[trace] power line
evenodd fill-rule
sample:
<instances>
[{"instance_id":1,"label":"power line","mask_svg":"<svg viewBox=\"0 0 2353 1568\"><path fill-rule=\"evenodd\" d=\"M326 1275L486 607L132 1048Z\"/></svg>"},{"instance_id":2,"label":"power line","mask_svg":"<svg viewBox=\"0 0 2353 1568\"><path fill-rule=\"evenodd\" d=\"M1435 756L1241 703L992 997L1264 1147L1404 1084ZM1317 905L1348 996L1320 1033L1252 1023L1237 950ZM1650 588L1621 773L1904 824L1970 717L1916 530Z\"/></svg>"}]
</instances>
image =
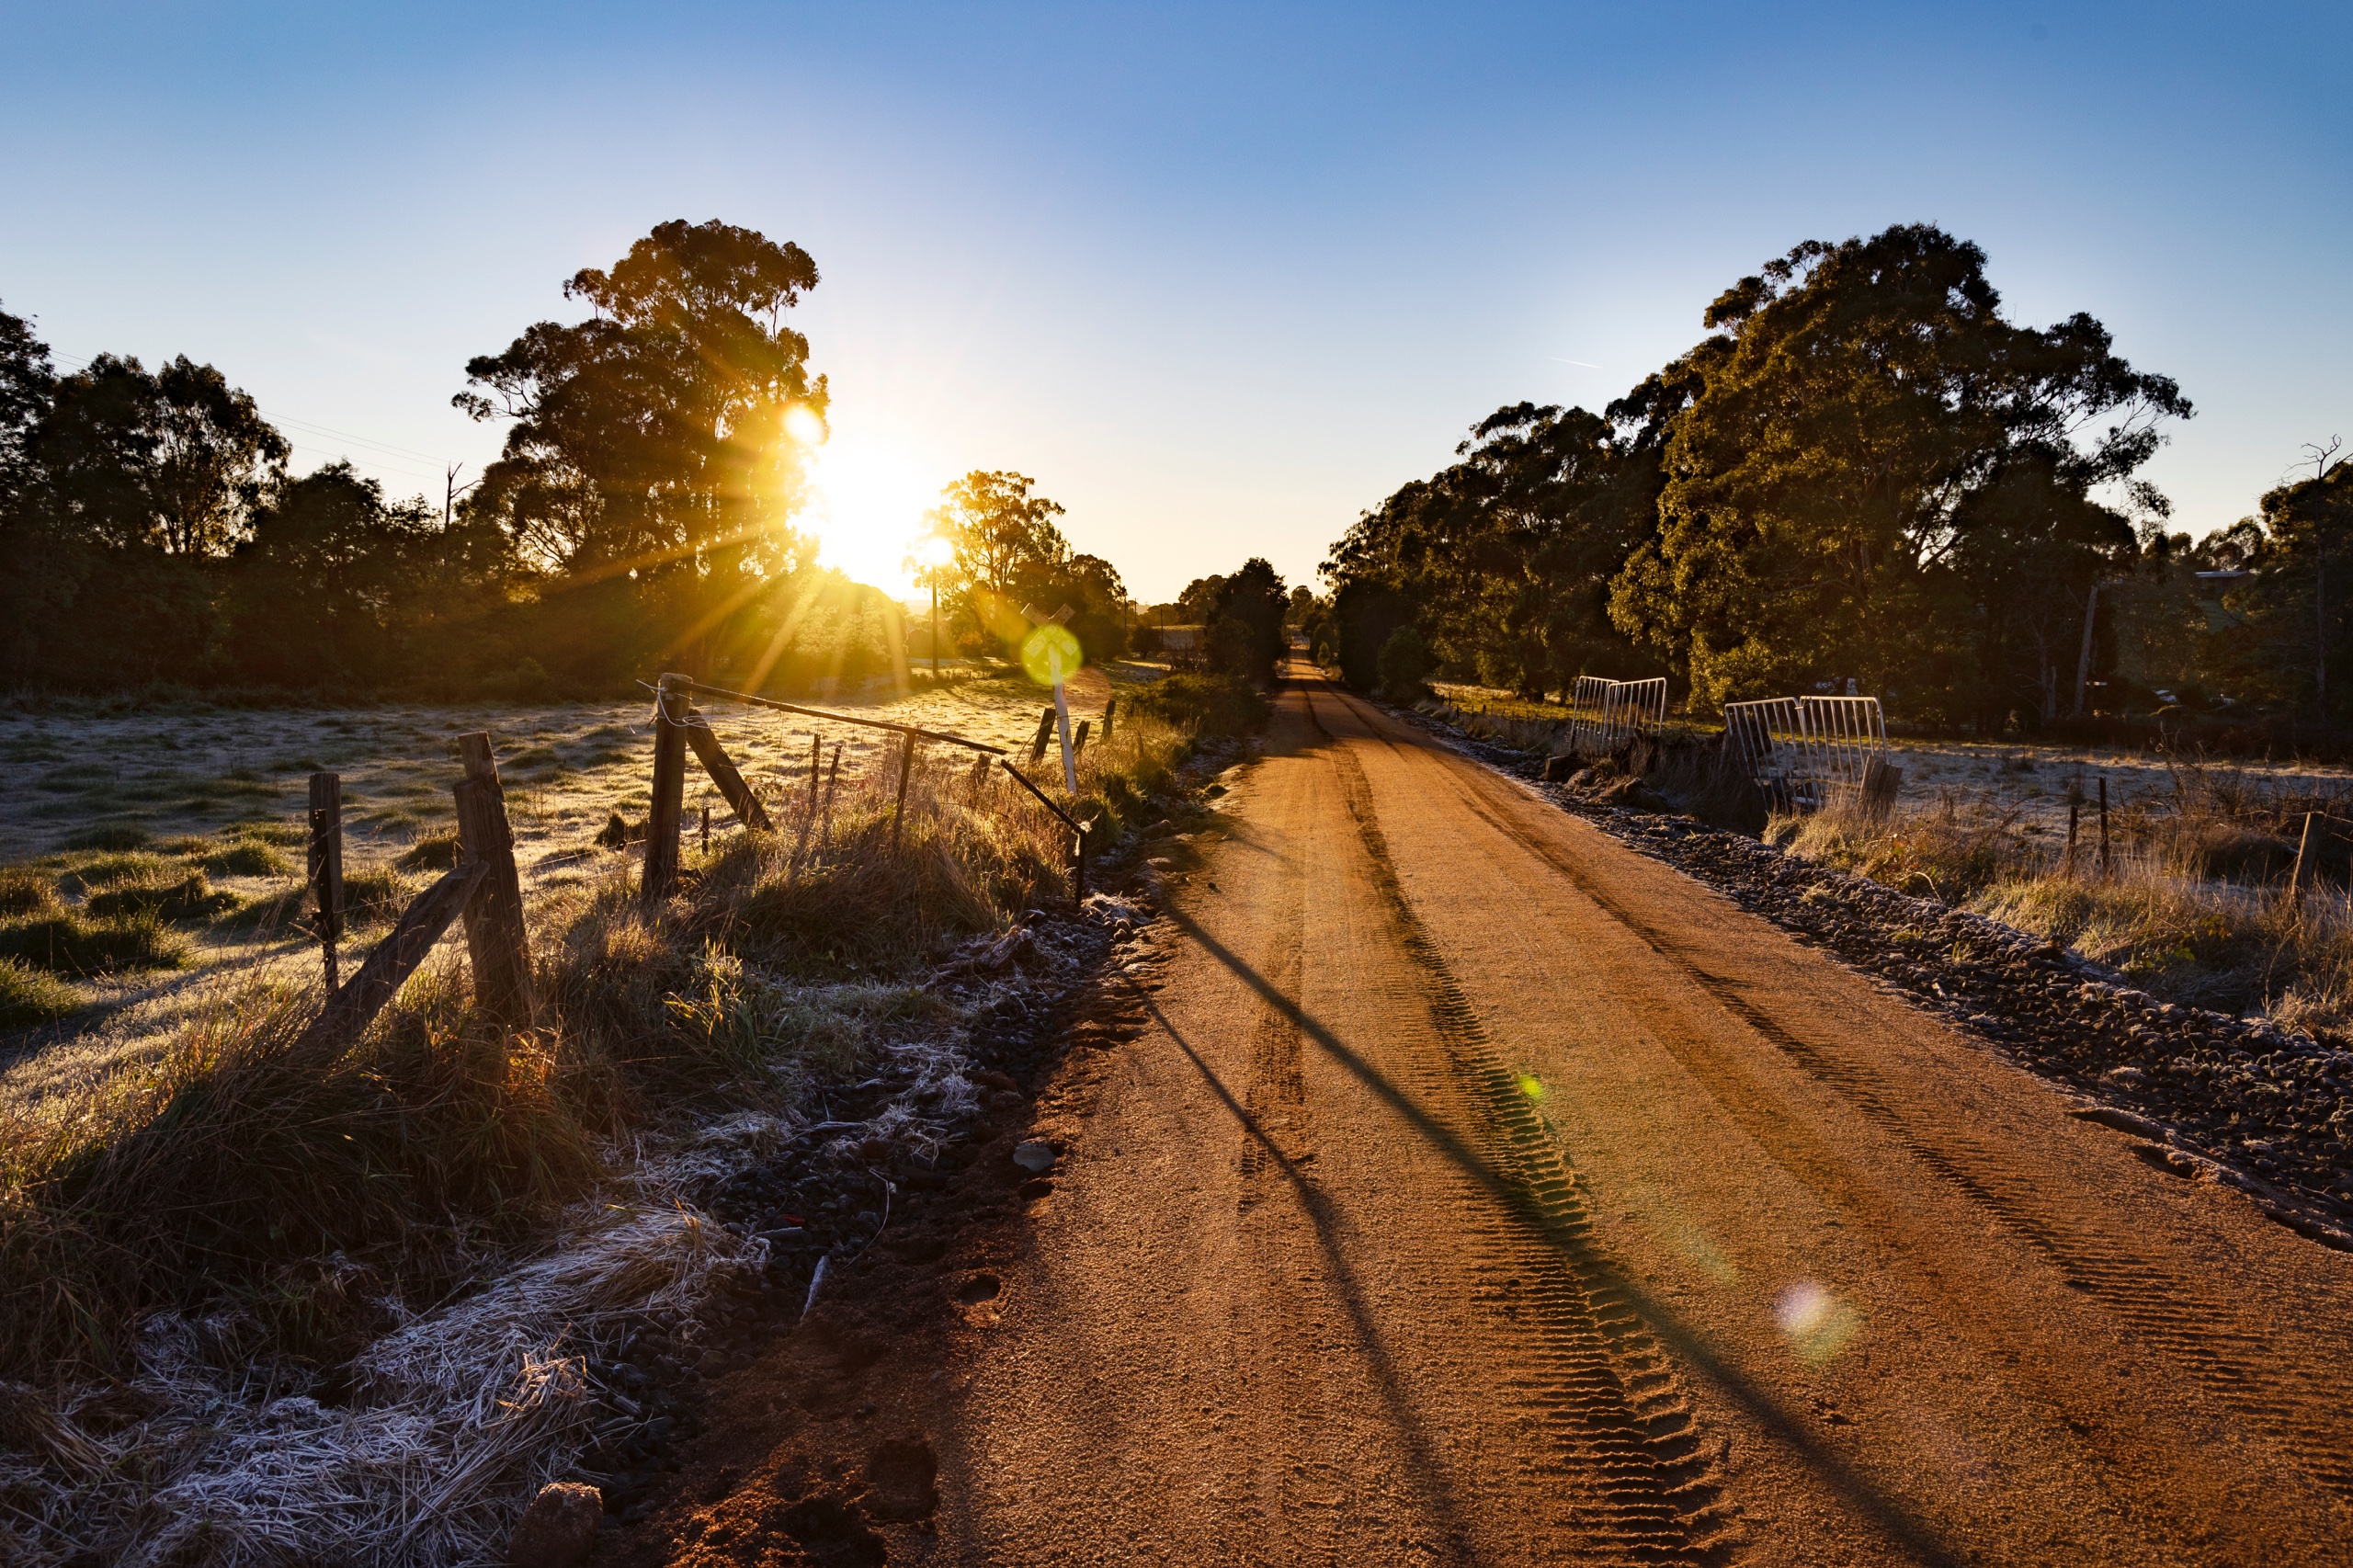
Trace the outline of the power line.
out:
<instances>
[{"instance_id":1,"label":"power line","mask_svg":"<svg viewBox=\"0 0 2353 1568\"><path fill-rule=\"evenodd\" d=\"M274 425L352 442L374 450L360 455L369 457L371 465L419 479L444 478L445 458L282 415L256 403L256 411ZM379 454L414 459L437 465L434 470L420 472L399 463L383 461ZM348 452L335 453L315 445L290 440L289 445L295 449L324 457L351 457ZM51 355L78 368L86 368L94 359L51 348Z\"/></svg>"}]
</instances>

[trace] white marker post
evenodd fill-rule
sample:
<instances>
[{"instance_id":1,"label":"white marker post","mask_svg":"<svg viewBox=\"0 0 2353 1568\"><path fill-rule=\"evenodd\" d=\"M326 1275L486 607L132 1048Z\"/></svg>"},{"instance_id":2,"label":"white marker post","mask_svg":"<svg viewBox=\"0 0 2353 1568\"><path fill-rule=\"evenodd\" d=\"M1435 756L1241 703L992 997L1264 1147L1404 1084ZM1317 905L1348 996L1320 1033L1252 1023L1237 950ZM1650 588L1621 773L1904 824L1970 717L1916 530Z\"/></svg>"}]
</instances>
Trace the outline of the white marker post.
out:
<instances>
[{"instance_id":1,"label":"white marker post","mask_svg":"<svg viewBox=\"0 0 2353 1568\"><path fill-rule=\"evenodd\" d=\"M1049 660L1066 790L1074 796L1076 788L1072 731L1066 702L1061 649L1057 644L1049 648Z\"/></svg>"},{"instance_id":2,"label":"white marker post","mask_svg":"<svg viewBox=\"0 0 2353 1568\"><path fill-rule=\"evenodd\" d=\"M1052 689L1066 790L1074 797L1076 793L1074 754L1065 693L1064 643L1074 654L1078 652L1076 640L1065 628L1073 614L1073 607L1066 605L1053 616L1040 619L1024 608L1037 624L1038 642L1045 657L1048 677ZM1031 673L1033 679L1037 672L1033 664Z\"/></svg>"}]
</instances>

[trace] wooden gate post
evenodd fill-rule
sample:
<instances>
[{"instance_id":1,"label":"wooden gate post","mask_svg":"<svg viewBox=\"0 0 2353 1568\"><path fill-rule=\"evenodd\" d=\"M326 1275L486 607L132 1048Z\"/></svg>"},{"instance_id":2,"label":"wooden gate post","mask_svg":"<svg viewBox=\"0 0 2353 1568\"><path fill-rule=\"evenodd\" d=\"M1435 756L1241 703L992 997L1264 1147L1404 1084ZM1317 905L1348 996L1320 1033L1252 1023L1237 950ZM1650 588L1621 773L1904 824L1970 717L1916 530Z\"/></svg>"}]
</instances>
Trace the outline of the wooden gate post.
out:
<instances>
[{"instance_id":1,"label":"wooden gate post","mask_svg":"<svg viewBox=\"0 0 2353 1568\"><path fill-rule=\"evenodd\" d=\"M343 927L343 876L339 774L323 771L312 774L309 785L309 875L317 907L317 933L322 943L326 991L331 996L340 986L337 945Z\"/></svg>"},{"instance_id":2,"label":"wooden gate post","mask_svg":"<svg viewBox=\"0 0 2353 1568\"><path fill-rule=\"evenodd\" d=\"M674 705L683 712L687 700L682 689L687 678L671 673L661 676L656 697L654 765L641 891L642 901L650 908L659 904L672 891L677 871L687 741L684 725L672 720Z\"/></svg>"},{"instance_id":3,"label":"wooden gate post","mask_svg":"<svg viewBox=\"0 0 2353 1568\"><path fill-rule=\"evenodd\" d=\"M463 913L477 1005L506 1029L529 1029L535 1023L536 1005L527 929L504 792L487 732L474 732L458 737L464 778L454 788L462 858L485 864L484 877L466 903Z\"/></svg>"}]
</instances>

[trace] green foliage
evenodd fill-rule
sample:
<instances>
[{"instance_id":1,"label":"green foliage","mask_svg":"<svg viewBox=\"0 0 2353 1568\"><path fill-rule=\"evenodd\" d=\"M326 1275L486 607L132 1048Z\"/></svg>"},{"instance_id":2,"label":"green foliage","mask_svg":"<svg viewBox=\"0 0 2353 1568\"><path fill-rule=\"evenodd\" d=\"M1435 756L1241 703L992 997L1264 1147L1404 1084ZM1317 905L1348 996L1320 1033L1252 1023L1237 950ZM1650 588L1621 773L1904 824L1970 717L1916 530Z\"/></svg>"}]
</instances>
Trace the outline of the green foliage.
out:
<instances>
[{"instance_id":1,"label":"green foliage","mask_svg":"<svg viewBox=\"0 0 2353 1568\"><path fill-rule=\"evenodd\" d=\"M49 872L26 866L0 867L0 918L13 918L29 915L52 913L61 907L54 879Z\"/></svg>"},{"instance_id":2,"label":"green foliage","mask_svg":"<svg viewBox=\"0 0 2353 1568\"><path fill-rule=\"evenodd\" d=\"M180 968L188 951L187 939L166 930L159 914L153 909L95 919L81 912L68 911L0 925L0 958L66 974L96 975L124 971Z\"/></svg>"},{"instance_id":3,"label":"green foliage","mask_svg":"<svg viewBox=\"0 0 2353 1568\"><path fill-rule=\"evenodd\" d=\"M282 876L290 874L292 869L286 858L269 844L245 839L204 856L202 862L205 871L217 876Z\"/></svg>"},{"instance_id":4,"label":"green foliage","mask_svg":"<svg viewBox=\"0 0 2353 1568\"><path fill-rule=\"evenodd\" d=\"M1419 633L1410 625L1396 627L1381 647L1378 668L1381 689L1393 699L1407 699L1420 693L1434 663Z\"/></svg>"},{"instance_id":5,"label":"green foliage","mask_svg":"<svg viewBox=\"0 0 2353 1568\"><path fill-rule=\"evenodd\" d=\"M1456 464L1427 481L1410 483L1364 516L1335 547L1325 571L1336 580L1336 651L1353 685L1373 686L1379 653L1396 626L1410 619L1424 624L1455 674L1510 687L1529 697L1569 686L1579 673L1647 674L1654 663L1609 623L1608 581L1654 528L1661 438L1640 392L1604 418L1584 411L1521 403L1502 408L1473 426Z\"/></svg>"},{"instance_id":6,"label":"green foliage","mask_svg":"<svg viewBox=\"0 0 2353 1568\"><path fill-rule=\"evenodd\" d=\"M1902 687L1915 710L1983 720L2027 701L2043 721L2057 716L2061 681L2074 675L2064 627L2079 625L2091 582L2131 569L2139 553L2132 517L2092 497L2106 486L2143 517L2162 517L2164 500L2132 477L2160 445L2159 422L2191 413L2171 380L2138 372L2112 353L2108 333L2085 314L2043 330L2005 322L1978 248L1922 225L1834 245L1809 242L1725 292L1706 313L1713 335L1667 372L1686 401L1668 419L1657 540L1634 552L1613 587L1612 613L1620 627L1678 657L1702 707L1853 675L1870 691Z\"/></svg>"},{"instance_id":7,"label":"green foliage","mask_svg":"<svg viewBox=\"0 0 2353 1568\"><path fill-rule=\"evenodd\" d=\"M1380 653L1398 626L1415 623L1447 673L1536 696L1583 675L1672 675L1697 709L1852 677L1901 716L1989 727L2044 723L2078 708L2075 680L2135 667L2131 639L2148 631L2173 665L2190 602L2178 585L2164 608L2139 588L2177 571L2188 543L2163 535L2165 499L2137 476L2189 404L2169 379L2135 370L2086 314L2040 329L2005 321L1978 248L1928 226L1904 225L1838 244L1807 242L1723 292L1704 314L1711 335L1600 414L1511 404L1474 426L1452 468L1399 489L1336 542L1324 570L1333 582L1331 645L1353 684L1375 684ZM2110 594L2084 653L2094 584Z\"/></svg>"},{"instance_id":8,"label":"green foliage","mask_svg":"<svg viewBox=\"0 0 2353 1568\"><path fill-rule=\"evenodd\" d=\"M1019 644L1030 627L1024 608L1044 617L1072 610L1067 623L1090 664L1114 658L1126 652L1125 591L1116 569L1098 556L1074 552L1053 519L1065 514L1062 505L1032 493L1036 480L1014 472L974 470L944 489L941 506L926 516L934 537L947 543L950 558L919 572L919 579L940 593L951 614L958 641L971 650L1009 652Z\"/></svg>"},{"instance_id":9,"label":"green foliage","mask_svg":"<svg viewBox=\"0 0 2353 1568\"><path fill-rule=\"evenodd\" d=\"M1288 642L1284 621L1290 605L1282 579L1264 558L1253 558L1233 575L1213 579L1215 586L1203 596L1207 658L1213 668L1266 687L1271 685Z\"/></svg>"},{"instance_id":10,"label":"green foliage","mask_svg":"<svg viewBox=\"0 0 2353 1568\"><path fill-rule=\"evenodd\" d=\"M1235 735L1246 733L1265 721L1267 701L1249 683L1230 675L1174 674L1145 686L1121 689L1122 711L1156 718L1203 735Z\"/></svg>"},{"instance_id":11,"label":"green foliage","mask_svg":"<svg viewBox=\"0 0 2353 1568\"><path fill-rule=\"evenodd\" d=\"M91 895L85 906L88 915L104 920L152 916L167 924L205 920L237 907L241 902L235 894L211 888L201 871L195 871L174 883L146 882L119 884Z\"/></svg>"},{"instance_id":12,"label":"green foliage","mask_svg":"<svg viewBox=\"0 0 2353 1568\"><path fill-rule=\"evenodd\" d=\"M68 849L90 849L121 851L136 849L151 842L153 835L147 829L135 824L108 823L79 830L66 836L64 843Z\"/></svg>"},{"instance_id":13,"label":"green foliage","mask_svg":"<svg viewBox=\"0 0 2353 1568\"><path fill-rule=\"evenodd\" d=\"M0 1028L18 1028L56 1021L81 1010L87 1004L79 993L55 975L12 958L0 958Z\"/></svg>"}]
</instances>

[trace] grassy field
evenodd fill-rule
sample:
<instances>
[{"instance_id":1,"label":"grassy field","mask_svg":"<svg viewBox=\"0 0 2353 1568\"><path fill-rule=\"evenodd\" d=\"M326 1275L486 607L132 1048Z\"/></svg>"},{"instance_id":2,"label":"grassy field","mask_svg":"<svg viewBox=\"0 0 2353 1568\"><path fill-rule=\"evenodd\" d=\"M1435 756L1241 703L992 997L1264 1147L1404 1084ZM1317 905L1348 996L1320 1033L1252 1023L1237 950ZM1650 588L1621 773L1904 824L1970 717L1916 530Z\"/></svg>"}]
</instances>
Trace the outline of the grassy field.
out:
<instances>
[{"instance_id":1,"label":"grassy field","mask_svg":"<svg viewBox=\"0 0 2353 1568\"><path fill-rule=\"evenodd\" d=\"M318 973L318 951L301 924L307 776L326 768L343 778L347 883L356 918L346 964L447 861L454 834L455 736L477 729L491 733L506 789L528 901L591 884L615 855L597 842L613 812L641 824L647 809L652 746L648 703L191 711L142 715L0 713L0 756L21 785L0 797L0 1103L22 1105L139 1059L203 1010L224 979L269 977L297 983ZM897 744L888 733L760 710L714 699L704 711L756 791L773 801L805 782L813 738L854 782ZM1015 747L1029 742L1045 696L1017 673L994 668L839 705L842 710ZM1098 717L1114 687L1153 678L1150 665L1086 671L1070 690L1074 719ZM708 807L718 833L733 829L733 815L699 769L690 769L686 814L692 833Z\"/></svg>"},{"instance_id":2,"label":"grassy field","mask_svg":"<svg viewBox=\"0 0 2353 1568\"><path fill-rule=\"evenodd\" d=\"M680 1201L684 1186L776 1145L849 1085L905 1085L858 1157L921 1158L947 1106L974 1103L955 1042L968 1014L1019 978L938 987L941 959L1066 898L1069 831L1029 795L961 748L919 749L901 815L892 735L710 702L705 711L775 818L775 834L740 832L716 800L693 793L677 889L651 908L638 896L633 846L603 827L643 820L651 711L635 706L13 716L0 733L31 788L9 795L6 828L22 857L0 872L0 931L14 1006L67 1016L11 1030L0 1088L0 1557L13 1562L323 1561L469 1562L493 1552L531 1487L570 1466L620 1408L587 1391L583 1371L631 1321L676 1326L770 1265ZM304 775L329 767L346 778L351 880L373 890L377 928L449 855L455 735L492 733L516 820L539 1005L536 1028L507 1033L477 1011L455 935L355 1043L313 1046L302 1033L321 1002L317 949L298 930ZM1075 718L1123 697L1114 738L1086 747L1067 808L1094 821L1106 851L1175 803L1176 772L1206 726L1231 735L1262 709L1246 690L1131 665L1077 685ZM986 675L859 704L868 714L1026 748L1044 699L1018 676ZM376 931L353 934L346 973ZM1035 776L1064 795L1051 761Z\"/></svg>"}]
</instances>

